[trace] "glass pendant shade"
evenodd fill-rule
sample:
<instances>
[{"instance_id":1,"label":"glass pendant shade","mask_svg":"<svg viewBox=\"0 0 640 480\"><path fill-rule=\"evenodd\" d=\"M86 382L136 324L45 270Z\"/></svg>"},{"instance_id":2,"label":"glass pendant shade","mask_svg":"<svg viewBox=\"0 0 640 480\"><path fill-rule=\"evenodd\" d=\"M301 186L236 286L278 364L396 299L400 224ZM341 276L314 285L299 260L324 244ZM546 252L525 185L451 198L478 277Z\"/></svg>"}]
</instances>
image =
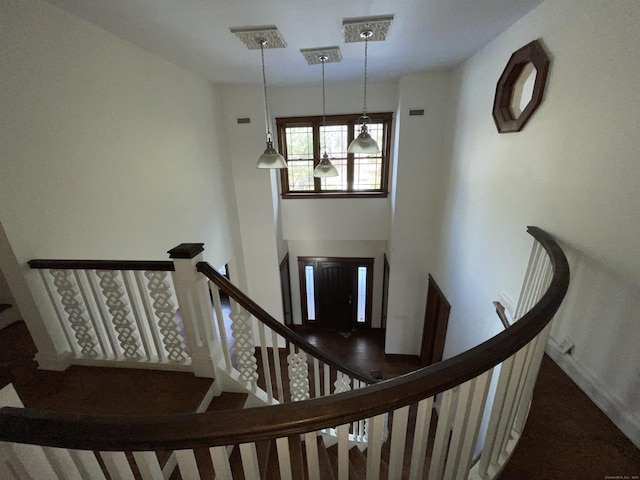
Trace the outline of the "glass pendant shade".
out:
<instances>
[{"instance_id":1,"label":"glass pendant shade","mask_svg":"<svg viewBox=\"0 0 640 480\"><path fill-rule=\"evenodd\" d=\"M257 38L256 41L260 44L261 50L261 60L263 80L263 84L265 108L265 119L267 128L266 137L266 150L259 156L256 168L265 169L277 169L288 168L287 162L281 154L274 148L271 136L271 132L269 126L270 121L265 68L264 55L264 48L268 41L264 38Z\"/></svg>"},{"instance_id":2,"label":"glass pendant shade","mask_svg":"<svg viewBox=\"0 0 640 480\"><path fill-rule=\"evenodd\" d=\"M377 143L371 136L368 131L366 124L363 124L361 130L360 134L352 141L348 148L347 153L356 153L373 155L381 153L379 147Z\"/></svg>"},{"instance_id":3,"label":"glass pendant shade","mask_svg":"<svg viewBox=\"0 0 640 480\"><path fill-rule=\"evenodd\" d=\"M313 176L318 178L327 177L334 177L339 175L339 174L336 168L330 161L328 156L326 152L325 152L322 159L319 163L314 170Z\"/></svg>"},{"instance_id":4,"label":"glass pendant shade","mask_svg":"<svg viewBox=\"0 0 640 480\"><path fill-rule=\"evenodd\" d=\"M265 151L260 156L256 167L266 169L274 169L287 168L287 163L283 156L276 151L273 145L273 142L269 139L267 142Z\"/></svg>"}]
</instances>

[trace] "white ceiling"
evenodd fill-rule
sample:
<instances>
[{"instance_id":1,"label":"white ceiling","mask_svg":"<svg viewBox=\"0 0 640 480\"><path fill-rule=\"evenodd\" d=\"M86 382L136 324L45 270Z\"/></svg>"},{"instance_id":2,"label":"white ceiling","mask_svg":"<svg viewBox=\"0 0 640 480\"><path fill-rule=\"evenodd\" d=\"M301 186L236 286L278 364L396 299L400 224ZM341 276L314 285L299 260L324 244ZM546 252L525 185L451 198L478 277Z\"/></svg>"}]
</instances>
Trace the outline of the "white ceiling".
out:
<instances>
[{"instance_id":1,"label":"white ceiling","mask_svg":"<svg viewBox=\"0 0 640 480\"><path fill-rule=\"evenodd\" d=\"M468 58L540 3L543 0L226 0L49 0L50 2L171 62L216 82L227 83L261 83L260 51L247 49L237 37L230 32L229 28L276 25L287 44L287 48L264 50L269 86L292 86L319 82L319 65L309 66L299 49L339 45L343 62L326 65L327 82L348 83L362 80L364 47L362 43L344 43L342 35L342 19L393 14L394 18L386 41L369 43L368 77L374 81L394 80L404 73L453 67Z\"/></svg>"}]
</instances>

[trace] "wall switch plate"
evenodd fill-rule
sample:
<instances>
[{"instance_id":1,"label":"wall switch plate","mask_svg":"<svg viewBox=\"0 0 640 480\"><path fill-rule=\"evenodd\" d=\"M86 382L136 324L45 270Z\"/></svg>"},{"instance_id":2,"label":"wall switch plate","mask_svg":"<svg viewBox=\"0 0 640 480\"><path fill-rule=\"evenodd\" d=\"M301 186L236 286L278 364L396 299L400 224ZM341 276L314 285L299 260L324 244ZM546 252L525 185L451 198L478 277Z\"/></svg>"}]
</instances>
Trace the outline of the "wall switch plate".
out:
<instances>
[{"instance_id":1,"label":"wall switch plate","mask_svg":"<svg viewBox=\"0 0 640 480\"><path fill-rule=\"evenodd\" d=\"M560 352L563 354L570 354L573 349L575 345L572 340L568 337L564 337L566 338L560 343L558 347Z\"/></svg>"}]
</instances>

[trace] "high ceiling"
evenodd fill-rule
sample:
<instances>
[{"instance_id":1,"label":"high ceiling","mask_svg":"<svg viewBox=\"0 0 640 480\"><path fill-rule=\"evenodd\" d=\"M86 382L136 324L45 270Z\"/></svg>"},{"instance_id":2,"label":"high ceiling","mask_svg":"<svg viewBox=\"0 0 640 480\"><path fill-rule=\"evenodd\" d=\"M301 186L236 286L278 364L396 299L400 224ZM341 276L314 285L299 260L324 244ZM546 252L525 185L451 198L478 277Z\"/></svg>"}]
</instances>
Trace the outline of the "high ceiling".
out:
<instances>
[{"instance_id":1,"label":"high ceiling","mask_svg":"<svg viewBox=\"0 0 640 480\"><path fill-rule=\"evenodd\" d=\"M351 83L362 79L364 49L362 43L344 43L342 33L342 19L392 14L394 18L386 40L382 42L371 42L369 46L369 78L373 81L394 80L404 73L453 67L468 58L540 3L541 0L220 0L48 0L54 4L173 63L216 82L227 83L261 83L260 50L249 50L229 29L233 27L276 25L287 44L286 48L265 50L268 85L288 86L318 83L319 65L309 66L299 49L333 46L340 46L343 61L327 65L327 82Z\"/></svg>"}]
</instances>

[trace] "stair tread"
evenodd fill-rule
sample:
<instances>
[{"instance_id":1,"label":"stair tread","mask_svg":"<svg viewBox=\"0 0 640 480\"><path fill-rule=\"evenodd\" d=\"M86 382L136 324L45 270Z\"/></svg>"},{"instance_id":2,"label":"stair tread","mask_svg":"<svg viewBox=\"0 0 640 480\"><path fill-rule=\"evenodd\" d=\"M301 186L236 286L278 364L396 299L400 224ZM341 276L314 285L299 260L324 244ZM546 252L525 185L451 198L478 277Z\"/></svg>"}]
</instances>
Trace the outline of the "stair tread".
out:
<instances>
[{"instance_id":1,"label":"stair tread","mask_svg":"<svg viewBox=\"0 0 640 480\"><path fill-rule=\"evenodd\" d=\"M317 436L318 453L319 467L320 478L328 480L336 480L337 469L335 472L331 462L325 445L322 436Z\"/></svg>"},{"instance_id":2,"label":"stair tread","mask_svg":"<svg viewBox=\"0 0 640 480\"><path fill-rule=\"evenodd\" d=\"M219 396L214 397L206 410L208 412L227 410L240 409L244 408L245 403L248 397L248 394L244 393L222 392Z\"/></svg>"}]
</instances>

